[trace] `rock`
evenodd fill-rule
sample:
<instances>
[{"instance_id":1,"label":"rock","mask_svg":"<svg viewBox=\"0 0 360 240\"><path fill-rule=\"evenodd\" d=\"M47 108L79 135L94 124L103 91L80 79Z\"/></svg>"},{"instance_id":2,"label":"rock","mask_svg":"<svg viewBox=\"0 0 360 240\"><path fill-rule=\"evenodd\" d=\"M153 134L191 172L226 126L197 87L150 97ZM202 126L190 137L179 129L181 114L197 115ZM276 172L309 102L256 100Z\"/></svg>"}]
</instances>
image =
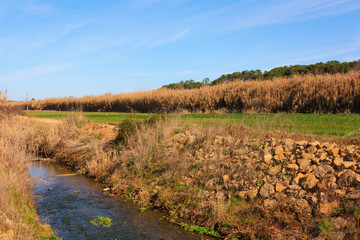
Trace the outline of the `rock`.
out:
<instances>
[{"instance_id":1,"label":"rock","mask_svg":"<svg viewBox=\"0 0 360 240\"><path fill-rule=\"evenodd\" d=\"M311 161L308 159L298 159L297 162L299 166L301 172L304 172L309 168L310 164Z\"/></svg>"},{"instance_id":2,"label":"rock","mask_svg":"<svg viewBox=\"0 0 360 240\"><path fill-rule=\"evenodd\" d=\"M248 191L240 191L238 192L237 192L235 196L241 199L245 199L247 195L246 196L247 192Z\"/></svg>"},{"instance_id":3,"label":"rock","mask_svg":"<svg viewBox=\"0 0 360 240\"><path fill-rule=\"evenodd\" d=\"M360 190L352 190L346 194L346 196L348 199L355 200L360 200Z\"/></svg>"},{"instance_id":4,"label":"rock","mask_svg":"<svg viewBox=\"0 0 360 240\"><path fill-rule=\"evenodd\" d=\"M337 187L336 180L337 180L335 176L333 175L326 175L321 182L321 183L318 184L319 189L323 189L324 190L329 189L333 189Z\"/></svg>"},{"instance_id":5,"label":"rock","mask_svg":"<svg viewBox=\"0 0 360 240\"><path fill-rule=\"evenodd\" d=\"M286 197L287 199L287 195L283 192L277 192L274 194L274 198L279 202L285 199Z\"/></svg>"},{"instance_id":6,"label":"rock","mask_svg":"<svg viewBox=\"0 0 360 240\"><path fill-rule=\"evenodd\" d=\"M317 204L318 203L318 199L315 195L315 194L311 195L309 197L309 202L313 205Z\"/></svg>"},{"instance_id":7,"label":"rock","mask_svg":"<svg viewBox=\"0 0 360 240\"><path fill-rule=\"evenodd\" d=\"M333 156L337 156L339 153L339 148L335 147L331 149L330 152Z\"/></svg>"},{"instance_id":8,"label":"rock","mask_svg":"<svg viewBox=\"0 0 360 240\"><path fill-rule=\"evenodd\" d=\"M277 205L278 201L274 199L265 199L264 202L264 207L268 209L274 209Z\"/></svg>"},{"instance_id":9,"label":"rock","mask_svg":"<svg viewBox=\"0 0 360 240\"><path fill-rule=\"evenodd\" d=\"M330 165L324 164L322 164L320 165L314 169L314 173L317 178L322 178L329 172L333 171L333 169Z\"/></svg>"},{"instance_id":10,"label":"rock","mask_svg":"<svg viewBox=\"0 0 360 240\"><path fill-rule=\"evenodd\" d=\"M337 189L335 190L334 191L335 195L340 197L344 197L346 194L347 193L343 190L341 189Z\"/></svg>"},{"instance_id":11,"label":"rock","mask_svg":"<svg viewBox=\"0 0 360 240\"><path fill-rule=\"evenodd\" d=\"M353 171L349 169L346 169L339 174L342 174L338 177L337 184L340 186L353 186L357 187L360 182L360 178L359 174L358 174Z\"/></svg>"},{"instance_id":12,"label":"rock","mask_svg":"<svg viewBox=\"0 0 360 240\"><path fill-rule=\"evenodd\" d=\"M311 146L307 148L306 147L306 152L312 154L314 154L317 150L316 144L315 146L313 146L315 145Z\"/></svg>"},{"instance_id":13,"label":"rock","mask_svg":"<svg viewBox=\"0 0 360 240\"><path fill-rule=\"evenodd\" d=\"M266 198L268 197L275 192L274 187L273 185L266 182L265 183L260 189L259 193L261 197Z\"/></svg>"},{"instance_id":14,"label":"rock","mask_svg":"<svg viewBox=\"0 0 360 240\"><path fill-rule=\"evenodd\" d=\"M270 154L265 154L264 157L264 161L266 164L270 164L272 159L272 155Z\"/></svg>"},{"instance_id":15,"label":"rock","mask_svg":"<svg viewBox=\"0 0 360 240\"><path fill-rule=\"evenodd\" d=\"M288 192L296 191L300 191L302 189L299 185L293 184L291 185L289 185L288 188Z\"/></svg>"},{"instance_id":16,"label":"rock","mask_svg":"<svg viewBox=\"0 0 360 240\"><path fill-rule=\"evenodd\" d=\"M326 159L327 155L325 153L321 153L318 157L320 161L322 161Z\"/></svg>"},{"instance_id":17,"label":"rock","mask_svg":"<svg viewBox=\"0 0 360 240\"><path fill-rule=\"evenodd\" d=\"M273 167L268 170L268 174L274 176L278 174L281 170L281 165L276 165L278 166Z\"/></svg>"},{"instance_id":18,"label":"rock","mask_svg":"<svg viewBox=\"0 0 360 240\"><path fill-rule=\"evenodd\" d=\"M281 192L287 188L282 184L280 183L276 183L275 186L275 191L277 192Z\"/></svg>"},{"instance_id":19,"label":"rock","mask_svg":"<svg viewBox=\"0 0 360 240\"><path fill-rule=\"evenodd\" d=\"M293 146L294 145L294 141L292 139L288 138L287 137L284 141L284 145L289 148Z\"/></svg>"},{"instance_id":20,"label":"rock","mask_svg":"<svg viewBox=\"0 0 360 240\"><path fill-rule=\"evenodd\" d=\"M258 189L250 189L252 190L248 190L246 194L246 197L250 200L254 199L257 195L258 193Z\"/></svg>"},{"instance_id":21,"label":"rock","mask_svg":"<svg viewBox=\"0 0 360 240\"><path fill-rule=\"evenodd\" d=\"M342 217L337 217L335 218L331 218L331 220L330 221L334 229L339 231L340 230L344 230L349 224L347 220Z\"/></svg>"},{"instance_id":22,"label":"rock","mask_svg":"<svg viewBox=\"0 0 360 240\"><path fill-rule=\"evenodd\" d=\"M338 157L336 157L333 162L334 165L338 168L340 168L342 166L343 160L342 158Z\"/></svg>"},{"instance_id":23,"label":"rock","mask_svg":"<svg viewBox=\"0 0 360 240\"><path fill-rule=\"evenodd\" d=\"M311 173L307 175L300 184L304 189L309 190L313 189L317 184L318 182L318 180L313 173Z\"/></svg>"},{"instance_id":24,"label":"rock","mask_svg":"<svg viewBox=\"0 0 360 240\"><path fill-rule=\"evenodd\" d=\"M320 148L320 143L317 141L312 141L314 142L310 142L309 145L311 146L315 146Z\"/></svg>"},{"instance_id":25,"label":"rock","mask_svg":"<svg viewBox=\"0 0 360 240\"><path fill-rule=\"evenodd\" d=\"M300 173L296 175L293 179L292 183L295 184L299 184L300 180L301 179L305 177L305 175L301 173Z\"/></svg>"},{"instance_id":26,"label":"rock","mask_svg":"<svg viewBox=\"0 0 360 240\"><path fill-rule=\"evenodd\" d=\"M342 164L344 167L345 168L347 169L352 167L352 166L356 165L356 163L351 161L343 161Z\"/></svg>"},{"instance_id":27,"label":"rock","mask_svg":"<svg viewBox=\"0 0 360 240\"><path fill-rule=\"evenodd\" d=\"M296 164L288 164L287 167L288 170L291 171L297 171L299 168L300 167Z\"/></svg>"},{"instance_id":28,"label":"rock","mask_svg":"<svg viewBox=\"0 0 360 240\"><path fill-rule=\"evenodd\" d=\"M307 146L308 144L308 142L306 141L299 141L295 142L296 145L301 146Z\"/></svg>"},{"instance_id":29,"label":"rock","mask_svg":"<svg viewBox=\"0 0 360 240\"><path fill-rule=\"evenodd\" d=\"M298 216L301 220L301 221L305 220L304 217L306 218L308 218L303 215L310 215L311 213L311 207L305 199L298 199L292 196L288 198L281 204L285 204L290 211L298 214Z\"/></svg>"},{"instance_id":30,"label":"rock","mask_svg":"<svg viewBox=\"0 0 360 240\"><path fill-rule=\"evenodd\" d=\"M297 204L301 213L308 215L310 215L312 210L311 211L311 207L308 202L305 199L301 199L297 201Z\"/></svg>"},{"instance_id":31,"label":"rock","mask_svg":"<svg viewBox=\"0 0 360 240\"><path fill-rule=\"evenodd\" d=\"M339 205L337 202L327 202L323 203L320 203L318 207L318 213L321 214L326 215L326 216L331 214L332 213L336 211Z\"/></svg>"},{"instance_id":32,"label":"rock","mask_svg":"<svg viewBox=\"0 0 360 240\"><path fill-rule=\"evenodd\" d=\"M283 148L280 144L280 146L277 146L275 149L275 159L278 160L282 160L284 157L284 153Z\"/></svg>"}]
</instances>

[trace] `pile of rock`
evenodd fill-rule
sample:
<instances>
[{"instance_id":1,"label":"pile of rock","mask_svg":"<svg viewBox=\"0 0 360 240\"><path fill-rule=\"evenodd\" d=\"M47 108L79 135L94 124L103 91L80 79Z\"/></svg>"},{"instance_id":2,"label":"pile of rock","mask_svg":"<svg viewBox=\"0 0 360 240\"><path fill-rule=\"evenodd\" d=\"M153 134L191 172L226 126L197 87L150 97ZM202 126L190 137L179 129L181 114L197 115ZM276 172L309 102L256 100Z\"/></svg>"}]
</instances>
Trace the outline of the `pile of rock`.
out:
<instances>
[{"instance_id":1,"label":"pile of rock","mask_svg":"<svg viewBox=\"0 0 360 240\"><path fill-rule=\"evenodd\" d=\"M349 201L356 205L360 199L360 151L358 146L338 146L338 144L302 141L295 142L291 139L278 140L273 139L260 143L256 140L238 139L228 136L217 136L211 140L200 134L192 134L187 130L186 132L177 134L167 141L167 157L171 157L178 151L183 151L186 147L187 161L197 166L186 174L182 183L186 185L203 184L207 187L199 192L198 197L203 198L228 199L234 195L238 197L250 200L256 198L264 198L264 206L271 209L281 204L285 204L300 214L317 214L328 215L337 210L341 202Z\"/></svg>"}]
</instances>

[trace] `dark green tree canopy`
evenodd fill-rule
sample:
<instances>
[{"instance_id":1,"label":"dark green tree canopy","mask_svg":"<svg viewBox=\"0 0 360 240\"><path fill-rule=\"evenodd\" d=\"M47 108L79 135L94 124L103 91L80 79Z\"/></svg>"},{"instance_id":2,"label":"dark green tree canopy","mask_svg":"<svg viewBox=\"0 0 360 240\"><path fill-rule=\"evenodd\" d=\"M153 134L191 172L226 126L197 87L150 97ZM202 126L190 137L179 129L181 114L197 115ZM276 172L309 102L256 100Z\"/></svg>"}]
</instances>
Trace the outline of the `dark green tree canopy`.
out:
<instances>
[{"instance_id":1,"label":"dark green tree canopy","mask_svg":"<svg viewBox=\"0 0 360 240\"><path fill-rule=\"evenodd\" d=\"M225 82L233 81L237 80L241 81L258 80L271 79L279 77L290 77L296 75L314 74L315 75L329 73L327 74L346 73L353 69L360 70L360 58L359 60L350 62L345 62L341 63L338 61L329 61L325 63L322 62L314 64L306 65L294 65L279 67L274 68L269 71L253 70L245 70L241 72L236 72L229 74L224 74L218 78L212 81L208 78L204 78L202 82L197 82L193 80L180 81L179 83L172 83L167 85L163 85L162 88L177 89L186 89L199 88L205 85L216 85Z\"/></svg>"}]
</instances>

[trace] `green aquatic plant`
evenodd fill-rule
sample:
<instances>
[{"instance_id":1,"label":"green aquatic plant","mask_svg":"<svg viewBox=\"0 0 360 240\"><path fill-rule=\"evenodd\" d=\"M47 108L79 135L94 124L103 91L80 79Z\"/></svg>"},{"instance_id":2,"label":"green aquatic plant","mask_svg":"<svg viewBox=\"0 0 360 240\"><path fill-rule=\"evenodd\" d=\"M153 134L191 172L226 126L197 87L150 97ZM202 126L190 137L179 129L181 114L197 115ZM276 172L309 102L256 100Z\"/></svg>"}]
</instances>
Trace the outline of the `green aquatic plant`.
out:
<instances>
[{"instance_id":1,"label":"green aquatic plant","mask_svg":"<svg viewBox=\"0 0 360 240\"><path fill-rule=\"evenodd\" d=\"M210 230L209 228L199 226L195 225L188 226L190 225L183 223L178 224L186 230L186 231L195 232L200 233L198 234L203 234L211 236L220 236L220 234L218 232Z\"/></svg>"},{"instance_id":2,"label":"green aquatic plant","mask_svg":"<svg viewBox=\"0 0 360 240\"><path fill-rule=\"evenodd\" d=\"M108 228L112 226L112 220L108 217L97 216L97 218L90 221L90 223L96 226L101 226L106 227Z\"/></svg>"}]
</instances>

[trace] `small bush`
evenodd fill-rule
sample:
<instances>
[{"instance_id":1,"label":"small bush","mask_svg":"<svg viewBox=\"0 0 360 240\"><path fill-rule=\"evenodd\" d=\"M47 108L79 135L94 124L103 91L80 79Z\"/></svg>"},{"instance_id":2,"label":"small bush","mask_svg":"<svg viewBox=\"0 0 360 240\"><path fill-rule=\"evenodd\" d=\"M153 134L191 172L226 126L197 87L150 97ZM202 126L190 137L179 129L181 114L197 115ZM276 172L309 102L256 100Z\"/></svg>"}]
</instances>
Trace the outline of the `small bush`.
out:
<instances>
[{"instance_id":1,"label":"small bush","mask_svg":"<svg viewBox=\"0 0 360 240\"><path fill-rule=\"evenodd\" d=\"M117 136L115 140L115 145L124 144L130 135L134 133L139 124L133 120L129 119L127 119L125 120L119 124L119 128Z\"/></svg>"}]
</instances>

